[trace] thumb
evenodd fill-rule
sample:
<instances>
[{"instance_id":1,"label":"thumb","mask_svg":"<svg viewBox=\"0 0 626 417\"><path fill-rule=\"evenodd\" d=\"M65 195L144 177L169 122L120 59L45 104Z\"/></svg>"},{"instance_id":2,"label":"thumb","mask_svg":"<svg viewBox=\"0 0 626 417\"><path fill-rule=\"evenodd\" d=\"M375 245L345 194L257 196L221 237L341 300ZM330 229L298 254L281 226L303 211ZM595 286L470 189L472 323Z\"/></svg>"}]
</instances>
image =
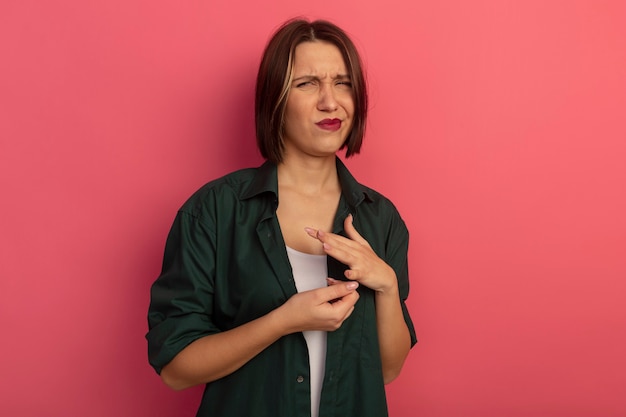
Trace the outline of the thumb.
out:
<instances>
[{"instance_id":1,"label":"thumb","mask_svg":"<svg viewBox=\"0 0 626 417\"><path fill-rule=\"evenodd\" d=\"M330 301L334 300L339 299L355 291L359 286L358 282L354 281L351 281L340 284L336 283L327 287L323 288L324 293L323 297L326 301Z\"/></svg>"},{"instance_id":2,"label":"thumb","mask_svg":"<svg viewBox=\"0 0 626 417\"><path fill-rule=\"evenodd\" d=\"M358 232L355 228L353 224L353 215L349 214L344 221L344 229L348 237L353 240L359 243L364 244L369 246L367 242Z\"/></svg>"}]
</instances>

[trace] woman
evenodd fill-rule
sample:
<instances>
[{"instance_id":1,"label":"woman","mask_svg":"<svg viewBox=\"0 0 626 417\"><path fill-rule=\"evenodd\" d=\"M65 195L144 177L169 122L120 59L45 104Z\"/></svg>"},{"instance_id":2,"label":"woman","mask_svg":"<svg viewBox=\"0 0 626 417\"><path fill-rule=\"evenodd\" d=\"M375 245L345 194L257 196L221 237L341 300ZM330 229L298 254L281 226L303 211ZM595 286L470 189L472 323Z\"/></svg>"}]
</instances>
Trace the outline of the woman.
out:
<instances>
[{"instance_id":1,"label":"woman","mask_svg":"<svg viewBox=\"0 0 626 417\"><path fill-rule=\"evenodd\" d=\"M356 47L341 29L328 22L296 20L285 23L273 36L265 50L257 78L256 103L257 142L265 163L259 168L238 171L211 182L194 194L179 211L166 244L162 273L152 287L148 339L150 361L167 385L175 389L207 384L197 416L383 416L387 414L384 386L398 375L411 346L416 342L412 324L404 302L408 295L407 255L408 231L392 203L377 192L357 183L335 153L346 148L346 158L359 152L366 124L367 100L365 81Z\"/></svg>"}]
</instances>

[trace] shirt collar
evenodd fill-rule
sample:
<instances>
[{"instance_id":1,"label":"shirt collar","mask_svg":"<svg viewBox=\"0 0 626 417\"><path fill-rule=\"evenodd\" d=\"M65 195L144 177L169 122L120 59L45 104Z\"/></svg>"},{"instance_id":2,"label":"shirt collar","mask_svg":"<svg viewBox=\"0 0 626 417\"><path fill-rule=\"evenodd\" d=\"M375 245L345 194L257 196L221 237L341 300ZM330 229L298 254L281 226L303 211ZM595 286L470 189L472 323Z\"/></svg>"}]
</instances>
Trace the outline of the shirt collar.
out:
<instances>
[{"instance_id":1,"label":"shirt collar","mask_svg":"<svg viewBox=\"0 0 626 417\"><path fill-rule=\"evenodd\" d=\"M256 174L251 182L241 191L240 198L243 200L251 198L264 193L272 193L275 199L278 195L277 172L277 167L273 162L267 161L259 167ZM336 158L337 171L343 195L349 206L355 208L366 199L371 200L371 191L359 183L355 179L341 160Z\"/></svg>"},{"instance_id":2,"label":"shirt collar","mask_svg":"<svg viewBox=\"0 0 626 417\"><path fill-rule=\"evenodd\" d=\"M277 197L278 195L277 172L277 168L275 164L269 161L267 161L257 168L256 173L247 186L243 188L240 197L241 200L245 200L264 193L270 193Z\"/></svg>"},{"instance_id":3,"label":"shirt collar","mask_svg":"<svg viewBox=\"0 0 626 417\"><path fill-rule=\"evenodd\" d=\"M336 158L337 168L340 183L344 197L350 207L355 208L366 199L372 201L371 190L357 182L345 165L339 158Z\"/></svg>"}]
</instances>

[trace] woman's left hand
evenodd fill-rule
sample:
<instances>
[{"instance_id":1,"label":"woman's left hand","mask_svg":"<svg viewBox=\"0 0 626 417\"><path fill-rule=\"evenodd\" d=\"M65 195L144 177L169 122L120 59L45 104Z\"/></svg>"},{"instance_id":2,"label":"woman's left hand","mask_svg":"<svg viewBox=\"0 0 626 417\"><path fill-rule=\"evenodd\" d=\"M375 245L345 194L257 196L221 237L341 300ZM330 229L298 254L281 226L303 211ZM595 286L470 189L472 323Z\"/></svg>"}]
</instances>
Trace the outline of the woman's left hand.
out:
<instances>
[{"instance_id":1,"label":"woman's left hand","mask_svg":"<svg viewBox=\"0 0 626 417\"><path fill-rule=\"evenodd\" d=\"M380 258L376 254L366 240L357 232L352 223L353 218L350 214L344 221L344 227L347 237L310 228L304 228L308 235L320 241L326 254L349 266L350 269L346 270L344 274L349 280L353 280L373 290L384 293L391 291L397 291L397 280L394 270Z\"/></svg>"}]
</instances>

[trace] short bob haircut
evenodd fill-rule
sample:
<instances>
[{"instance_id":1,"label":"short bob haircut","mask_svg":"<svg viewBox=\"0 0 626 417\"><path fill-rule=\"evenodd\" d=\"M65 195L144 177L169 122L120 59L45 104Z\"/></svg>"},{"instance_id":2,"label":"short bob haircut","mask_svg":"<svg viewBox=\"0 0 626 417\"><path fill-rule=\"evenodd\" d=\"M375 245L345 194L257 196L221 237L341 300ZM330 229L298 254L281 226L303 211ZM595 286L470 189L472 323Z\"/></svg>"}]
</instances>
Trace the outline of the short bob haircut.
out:
<instances>
[{"instance_id":1,"label":"short bob haircut","mask_svg":"<svg viewBox=\"0 0 626 417\"><path fill-rule=\"evenodd\" d=\"M343 30L331 23L323 20L309 21L301 19L295 19L286 22L274 33L267 45L261 61L257 77L255 101L255 113L257 144L261 154L264 158L277 164L282 161L284 149L283 141L285 108L292 81L296 47L303 42L323 41L332 44L338 48L341 53L349 73L354 103L354 115L351 130L341 148L346 150L345 156L349 157L359 153L365 131L368 106L367 87L360 57L354 44Z\"/></svg>"}]
</instances>

